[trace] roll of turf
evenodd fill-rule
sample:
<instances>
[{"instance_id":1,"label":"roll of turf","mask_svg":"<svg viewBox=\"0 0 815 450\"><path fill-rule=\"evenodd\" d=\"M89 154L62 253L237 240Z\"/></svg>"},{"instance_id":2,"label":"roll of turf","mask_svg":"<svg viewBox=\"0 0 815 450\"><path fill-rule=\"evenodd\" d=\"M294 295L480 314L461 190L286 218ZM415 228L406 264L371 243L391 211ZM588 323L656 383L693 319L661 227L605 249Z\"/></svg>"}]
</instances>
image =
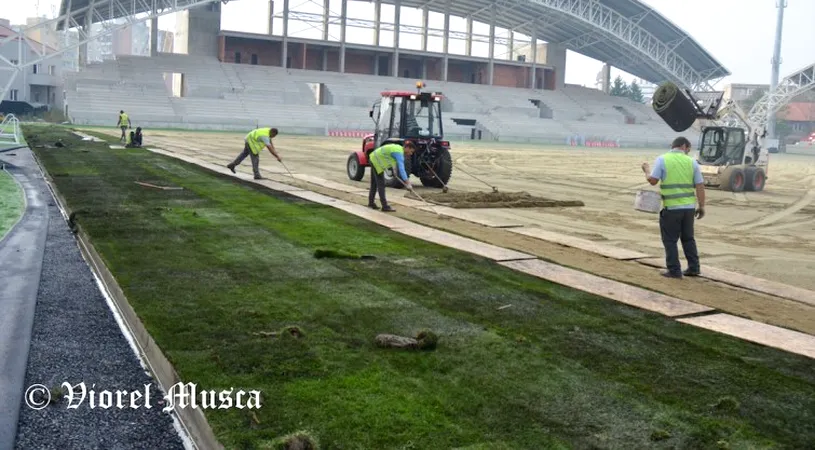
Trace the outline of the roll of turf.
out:
<instances>
[{"instance_id":1,"label":"roll of turf","mask_svg":"<svg viewBox=\"0 0 815 450\"><path fill-rule=\"evenodd\" d=\"M671 82L665 82L658 87L653 96L652 106L654 110L674 131L679 132L685 131L693 125L697 118L697 110L691 99L684 94L677 85Z\"/></svg>"}]
</instances>

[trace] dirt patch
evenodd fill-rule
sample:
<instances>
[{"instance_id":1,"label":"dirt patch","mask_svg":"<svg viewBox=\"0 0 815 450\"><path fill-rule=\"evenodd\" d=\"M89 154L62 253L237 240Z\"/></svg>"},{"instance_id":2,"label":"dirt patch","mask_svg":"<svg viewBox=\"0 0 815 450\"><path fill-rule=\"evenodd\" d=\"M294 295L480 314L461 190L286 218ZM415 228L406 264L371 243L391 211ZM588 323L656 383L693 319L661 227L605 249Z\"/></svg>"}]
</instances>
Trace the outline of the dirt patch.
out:
<instances>
[{"instance_id":1,"label":"dirt patch","mask_svg":"<svg viewBox=\"0 0 815 450\"><path fill-rule=\"evenodd\" d=\"M585 206L582 201L567 201L555 200L534 196L527 192L448 192L446 193L431 193L421 196L426 200L433 203L454 208L520 208ZM407 192L404 197L419 200L419 198L411 192Z\"/></svg>"}]
</instances>

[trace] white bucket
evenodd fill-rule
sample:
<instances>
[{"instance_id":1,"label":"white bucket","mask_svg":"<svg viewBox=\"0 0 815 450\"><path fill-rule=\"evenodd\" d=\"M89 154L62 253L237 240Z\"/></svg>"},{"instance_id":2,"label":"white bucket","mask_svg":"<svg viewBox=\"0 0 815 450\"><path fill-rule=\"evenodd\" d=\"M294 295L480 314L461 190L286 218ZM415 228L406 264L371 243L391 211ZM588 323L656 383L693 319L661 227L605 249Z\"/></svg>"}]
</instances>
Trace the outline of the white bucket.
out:
<instances>
[{"instance_id":1,"label":"white bucket","mask_svg":"<svg viewBox=\"0 0 815 450\"><path fill-rule=\"evenodd\" d=\"M637 192L634 203L634 209L640 211L651 213L658 213L661 209L662 204L661 193L649 190L641 190Z\"/></svg>"}]
</instances>

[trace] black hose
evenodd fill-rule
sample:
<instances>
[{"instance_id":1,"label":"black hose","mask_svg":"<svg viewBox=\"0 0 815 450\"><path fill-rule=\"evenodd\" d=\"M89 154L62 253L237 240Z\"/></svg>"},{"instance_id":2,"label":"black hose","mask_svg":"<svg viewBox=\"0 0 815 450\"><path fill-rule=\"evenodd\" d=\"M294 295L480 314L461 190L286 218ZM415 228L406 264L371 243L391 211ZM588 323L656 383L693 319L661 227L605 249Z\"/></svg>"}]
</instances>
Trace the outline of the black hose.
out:
<instances>
[{"instance_id":1,"label":"black hose","mask_svg":"<svg viewBox=\"0 0 815 450\"><path fill-rule=\"evenodd\" d=\"M673 103L680 91L679 87L675 84L671 82L665 82L658 87L654 93L652 105L654 110L658 113L665 112Z\"/></svg>"}]
</instances>

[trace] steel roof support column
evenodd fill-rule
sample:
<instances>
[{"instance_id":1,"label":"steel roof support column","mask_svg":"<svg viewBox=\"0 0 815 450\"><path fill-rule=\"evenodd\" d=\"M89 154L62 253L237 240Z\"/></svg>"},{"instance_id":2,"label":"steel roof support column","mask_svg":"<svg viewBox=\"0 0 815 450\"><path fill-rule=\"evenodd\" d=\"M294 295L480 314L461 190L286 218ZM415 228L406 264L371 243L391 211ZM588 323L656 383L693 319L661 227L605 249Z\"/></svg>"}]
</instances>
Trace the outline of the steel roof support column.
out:
<instances>
[{"instance_id":1,"label":"steel roof support column","mask_svg":"<svg viewBox=\"0 0 815 450\"><path fill-rule=\"evenodd\" d=\"M151 8L153 17L151 18L150 27L150 56L158 56L158 36L159 32L158 27L158 20L156 0L153 0L152 3L152 8Z\"/></svg>"},{"instance_id":2,"label":"steel roof support column","mask_svg":"<svg viewBox=\"0 0 815 450\"><path fill-rule=\"evenodd\" d=\"M83 31L84 40L88 40L92 33L92 22L95 4L95 0L90 0L88 9L86 11L85 17L82 29ZM84 42L80 47L79 56L80 58L79 67L86 67L89 61L88 48L88 42Z\"/></svg>"},{"instance_id":3,"label":"steel roof support column","mask_svg":"<svg viewBox=\"0 0 815 450\"><path fill-rule=\"evenodd\" d=\"M488 74L488 85L493 85L494 79L494 64L495 42L495 17L497 12L495 3L493 3L491 7L491 15L489 33L489 51Z\"/></svg>"},{"instance_id":4,"label":"steel roof support column","mask_svg":"<svg viewBox=\"0 0 815 450\"><path fill-rule=\"evenodd\" d=\"M399 41L401 24L400 23L400 16L401 4L400 0L394 0L394 29L393 50L392 73L392 77L399 77Z\"/></svg>"},{"instance_id":5,"label":"steel roof support column","mask_svg":"<svg viewBox=\"0 0 815 450\"><path fill-rule=\"evenodd\" d=\"M533 25L533 29L531 39L531 54L532 64L530 70L530 89L537 89L537 82L536 84L537 77L537 51L538 47L537 36L537 22Z\"/></svg>"},{"instance_id":6,"label":"steel roof support column","mask_svg":"<svg viewBox=\"0 0 815 450\"><path fill-rule=\"evenodd\" d=\"M378 47L381 45L380 40L381 16L381 0L375 0L374 19L374 45Z\"/></svg>"},{"instance_id":7,"label":"steel roof support column","mask_svg":"<svg viewBox=\"0 0 815 450\"><path fill-rule=\"evenodd\" d=\"M421 41L421 48L423 52L427 52L428 40L429 14L429 10L427 6L424 6L422 13L422 21L421 30L422 34Z\"/></svg>"},{"instance_id":8,"label":"steel roof support column","mask_svg":"<svg viewBox=\"0 0 815 450\"><path fill-rule=\"evenodd\" d=\"M289 4L289 0L283 0L282 34L281 55L281 66L284 68L288 68L288 26Z\"/></svg>"},{"instance_id":9,"label":"steel roof support column","mask_svg":"<svg viewBox=\"0 0 815 450\"><path fill-rule=\"evenodd\" d=\"M270 36L273 35L274 21L274 0L269 0L269 5L268 26L268 33L266 33Z\"/></svg>"},{"instance_id":10,"label":"steel roof support column","mask_svg":"<svg viewBox=\"0 0 815 450\"><path fill-rule=\"evenodd\" d=\"M329 31L330 9L330 0L324 0L323 5L322 25L322 29L323 41L328 41L329 37Z\"/></svg>"},{"instance_id":11,"label":"steel roof support column","mask_svg":"<svg viewBox=\"0 0 815 450\"><path fill-rule=\"evenodd\" d=\"M66 13L63 20L63 46L66 47L69 41L69 30L71 26L72 14L72 0L67 0L66 7ZM59 29L59 22L56 23L56 29ZM73 63L78 63L75 59ZM82 54L79 51L78 54Z\"/></svg>"},{"instance_id":12,"label":"steel roof support column","mask_svg":"<svg viewBox=\"0 0 815 450\"><path fill-rule=\"evenodd\" d=\"M443 54L442 81L447 82L448 80L449 54L449 45L450 23L450 8L452 0L448 0L446 3L444 19L443 34Z\"/></svg>"},{"instance_id":13,"label":"steel roof support column","mask_svg":"<svg viewBox=\"0 0 815 450\"><path fill-rule=\"evenodd\" d=\"M341 0L341 20L340 41L339 64L339 73L345 73L346 51L346 40L347 18L347 0Z\"/></svg>"},{"instance_id":14,"label":"steel roof support column","mask_svg":"<svg viewBox=\"0 0 815 450\"><path fill-rule=\"evenodd\" d=\"M508 59L511 61L515 59L514 56L514 30L509 30L509 32L507 48Z\"/></svg>"},{"instance_id":15,"label":"steel roof support column","mask_svg":"<svg viewBox=\"0 0 815 450\"><path fill-rule=\"evenodd\" d=\"M473 22L472 17L466 17L465 48L465 56L472 56L472 49L473 27Z\"/></svg>"}]
</instances>

